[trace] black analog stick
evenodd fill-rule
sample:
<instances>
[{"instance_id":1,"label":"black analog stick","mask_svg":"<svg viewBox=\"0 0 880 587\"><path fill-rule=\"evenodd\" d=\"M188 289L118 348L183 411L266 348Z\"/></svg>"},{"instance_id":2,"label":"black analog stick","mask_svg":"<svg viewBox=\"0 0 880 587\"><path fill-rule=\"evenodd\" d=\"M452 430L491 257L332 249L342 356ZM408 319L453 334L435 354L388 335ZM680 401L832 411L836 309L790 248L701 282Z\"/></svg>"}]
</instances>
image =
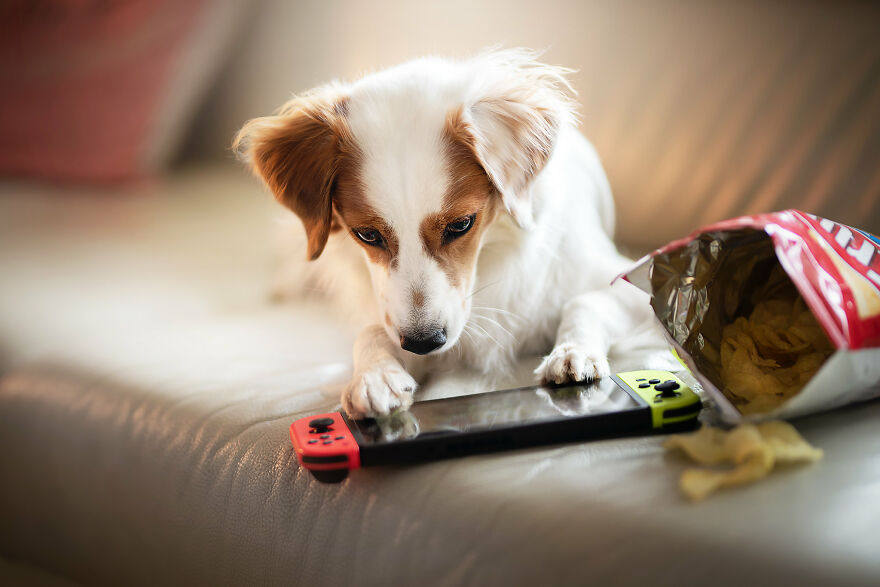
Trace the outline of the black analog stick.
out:
<instances>
[{"instance_id":1,"label":"black analog stick","mask_svg":"<svg viewBox=\"0 0 880 587\"><path fill-rule=\"evenodd\" d=\"M333 425L334 422L332 418L317 418L312 420L308 422L309 427L313 428L317 432L324 432L329 429L329 427Z\"/></svg>"},{"instance_id":2,"label":"black analog stick","mask_svg":"<svg viewBox=\"0 0 880 587\"><path fill-rule=\"evenodd\" d=\"M661 393L661 397L673 397L677 396L676 390L680 389L680 385L676 382L672 380L666 380L665 382L659 383L655 385L655 390Z\"/></svg>"}]
</instances>

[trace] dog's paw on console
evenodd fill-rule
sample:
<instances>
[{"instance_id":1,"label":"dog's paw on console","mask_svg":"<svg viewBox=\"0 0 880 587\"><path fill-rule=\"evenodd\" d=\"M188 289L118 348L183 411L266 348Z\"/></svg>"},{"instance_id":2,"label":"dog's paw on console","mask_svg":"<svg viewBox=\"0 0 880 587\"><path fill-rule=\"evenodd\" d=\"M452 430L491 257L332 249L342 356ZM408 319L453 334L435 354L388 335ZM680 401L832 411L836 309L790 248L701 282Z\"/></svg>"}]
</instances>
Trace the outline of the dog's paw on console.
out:
<instances>
[{"instance_id":1,"label":"dog's paw on console","mask_svg":"<svg viewBox=\"0 0 880 587\"><path fill-rule=\"evenodd\" d=\"M564 383L599 379L610 375L611 371L606 355L594 352L582 345L575 343L560 343L543 360L539 366L534 372L540 379L542 383Z\"/></svg>"},{"instance_id":2,"label":"dog's paw on console","mask_svg":"<svg viewBox=\"0 0 880 587\"><path fill-rule=\"evenodd\" d=\"M342 392L341 401L343 408L354 419L386 415L398 408L407 408L413 403L413 394L417 386L416 381L396 362L389 361L376 364L362 371L355 373L352 379Z\"/></svg>"}]
</instances>

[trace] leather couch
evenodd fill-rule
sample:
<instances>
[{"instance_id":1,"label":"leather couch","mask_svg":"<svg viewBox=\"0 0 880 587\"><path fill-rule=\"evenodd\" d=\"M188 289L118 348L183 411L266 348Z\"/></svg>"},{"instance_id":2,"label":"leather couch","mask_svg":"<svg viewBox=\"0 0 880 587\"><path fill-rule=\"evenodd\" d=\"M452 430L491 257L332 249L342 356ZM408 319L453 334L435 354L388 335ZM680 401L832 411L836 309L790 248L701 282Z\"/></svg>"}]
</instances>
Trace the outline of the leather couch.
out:
<instances>
[{"instance_id":1,"label":"leather couch","mask_svg":"<svg viewBox=\"0 0 880 587\"><path fill-rule=\"evenodd\" d=\"M286 431L291 420L335 407L334 386L348 377L352 334L318 301L291 306L270 304L266 295L272 260L273 206L243 171L220 166L191 169L129 197L7 183L0 198L0 339L3 343L0 388L0 550L5 558L79 582L119 584L541 584L550 580L563 584L876 584L880 574L876 522L880 515L876 492L880 468L879 403L873 402L798 421L796 426L827 455L818 465L785 471L756 486L724 493L696 506L678 493L677 477L687 463L665 454L657 437L574 444L405 467L359 470L340 485L319 485L295 461Z\"/></svg>"},{"instance_id":2,"label":"leather couch","mask_svg":"<svg viewBox=\"0 0 880 587\"><path fill-rule=\"evenodd\" d=\"M280 306L268 300L278 210L256 182L221 156L133 187L71 188L4 179L0 187L0 581L12 583L433 585L486 584L717 584L877 585L880 581L880 434L880 403L875 401L795 421L797 428L826 455L818 465L781 471L755 486L722 493L697 506L684 501L676 485L685 461L665 453L656 437L571 444L413 466L358 471L341 485L320 485L297 465L286 433L291 420L336 407L336 391L349 375L352 334L320 300ZM621 243L640 253L722 216L796 206L877 232L880 227L880 80L876 6L826 3L613 3L568 3L546 17L561 37L549 60L578 67L585 130L598 147L617 195ZM217 150L243 118L268 111L238 112L228 99L265 93L269 108L284 98L254 90L254 78L263 75L264 89L282 68L269 66L303 35L320 35L316 22L340 27L339 44L374 33L373 19L397 17L352 4L268 2L197 122L190 149L205 141ZM525 31L517 43L543 45L533 17L497 25ZM386 43L418 42L419 26L390 35ZM424 395L452 393L461 385L479 385L466 375ZM338 54L380 65L382 57L348 49ZM476 26L472 36L484 46L488 29ZM330 65L305 84L332 77ZM277 18L302 9L310 18ZM501 2L467 9L492 12ZM329 57L309 53L312 65ZM378 53L387 45L365 43Z\"/></svg>"}]
</instances>

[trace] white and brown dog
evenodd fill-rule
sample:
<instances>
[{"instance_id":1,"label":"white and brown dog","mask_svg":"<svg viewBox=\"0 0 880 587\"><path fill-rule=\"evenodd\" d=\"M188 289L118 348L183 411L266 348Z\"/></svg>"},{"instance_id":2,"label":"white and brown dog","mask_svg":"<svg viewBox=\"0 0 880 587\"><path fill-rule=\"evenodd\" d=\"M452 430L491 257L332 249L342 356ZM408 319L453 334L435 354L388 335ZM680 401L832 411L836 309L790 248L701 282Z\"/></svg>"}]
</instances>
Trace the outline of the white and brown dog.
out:
<instances>
[{"instance_id":1,"label":"white and brown dog","mask_svg":"<svg viewBox=\"0 0 880 587\"><path fill-rule=\"evenodd\" d=\"M333 83L292 99L274 115L249 121L239 132L234 146L280 201L299 217L305 228L307 257L315 263L292 262L285 268L286 283L317 284L365 325L354 345L354 376L341 395L344 409L353 416L380 415L411 404L418 379L435 370L461 365L484 372L506 370L517 356L548 354L534 372L544 380L558 382L599 378L610 374L608 354L621 341L637 338L655 350L666 346L653 324L647 297L628 284L611 280L630 263L613 245L614 208L610 188L594 148L576 131L566 69L543 65L527 50L489 51L462 62L425 57L347 84Z\"/></svg>"}]
</instances>

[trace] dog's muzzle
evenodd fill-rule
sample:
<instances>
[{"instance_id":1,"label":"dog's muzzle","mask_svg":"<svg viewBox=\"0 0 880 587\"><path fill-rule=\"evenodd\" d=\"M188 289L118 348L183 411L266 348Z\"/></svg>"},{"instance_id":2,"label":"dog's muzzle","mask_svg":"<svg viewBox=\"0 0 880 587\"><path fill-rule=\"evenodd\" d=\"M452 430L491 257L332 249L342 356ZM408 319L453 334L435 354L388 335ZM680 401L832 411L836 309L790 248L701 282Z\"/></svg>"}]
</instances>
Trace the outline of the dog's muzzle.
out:
<instances>
[{"instance_id":1,"label":"dog's muzzle","mask_svg":"<svg viewBox=\"0 0 880 587\"><path fill-rule=\"evenodd\" d=\"M444 327L426 335L419 333L413 336L401 335L400 340L400 344L403 349L416 354L425 355L442 346L446 343L446 330Z\"/></svg>"}]
</instances>

